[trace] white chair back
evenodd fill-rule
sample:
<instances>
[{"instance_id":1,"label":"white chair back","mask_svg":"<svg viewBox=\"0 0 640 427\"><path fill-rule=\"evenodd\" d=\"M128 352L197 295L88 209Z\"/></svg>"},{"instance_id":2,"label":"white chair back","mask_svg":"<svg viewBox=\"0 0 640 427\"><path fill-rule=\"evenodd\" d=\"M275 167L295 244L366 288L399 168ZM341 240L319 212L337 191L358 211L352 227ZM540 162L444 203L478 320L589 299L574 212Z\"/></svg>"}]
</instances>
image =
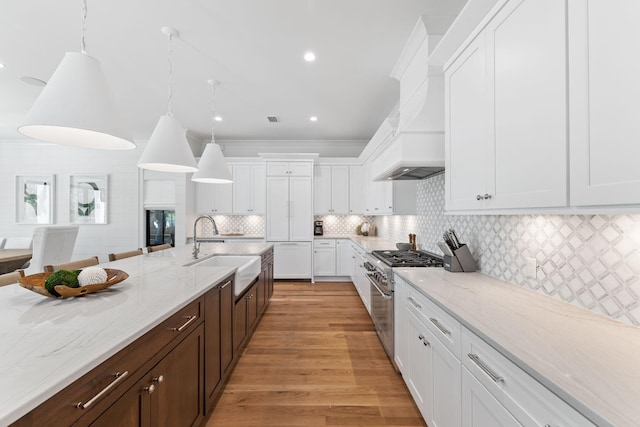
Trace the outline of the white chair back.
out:
<instances>
[{"instance_id":1,"label":"white chair back","mask_svg":"<svg viewBox=\"0 0 640 427\"><path fill-rule=\"evenodd\" d=\"M10 237L6 239L4 245L4 249L31 249L33 241L32 237Z\"/></svg>"},{"instance_id":2,"label":"white chair back","mask_svg":"<svg viewBox=\"0 0 640 427\"><path fill-rule=\"evenodd\" d=\"M79 226L52 226L50 227L39 227L34 229L33 240L33 255L29 267L25 270L25 274L28 275L43 272L44 265L55 265L65 263L70 261L72 256L79 228Z\"/></svg>"}]
</instances>

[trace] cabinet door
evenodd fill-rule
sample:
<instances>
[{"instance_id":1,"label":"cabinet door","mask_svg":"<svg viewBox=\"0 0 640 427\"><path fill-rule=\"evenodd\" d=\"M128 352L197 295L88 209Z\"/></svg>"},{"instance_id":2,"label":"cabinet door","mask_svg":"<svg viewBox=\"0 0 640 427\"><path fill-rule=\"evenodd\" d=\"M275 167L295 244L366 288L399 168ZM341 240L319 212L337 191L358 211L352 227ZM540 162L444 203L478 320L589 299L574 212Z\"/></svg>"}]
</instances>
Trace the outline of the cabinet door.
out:
<instances>
[{"instance_id":1,"label":"cabinet door","mask_svg":"<svg viewBox=\"0 0 640 427\"><path fill-rule=\"evenodd\" d=\"M487 111L488 107L485 89L487 85L484 34L480 34L445 71L445 198L446 208L450 210L467 209L482 209L485 201L476 199L486 193L487 155Z\"/></svg>"},{"instance_id":2,"label":"cabinet door","mask_svg":"<svg viewBox=\"0 0 640 427\"><path fill-rule=\"evenodd\" d=\"M220 292L220 360L222 377L224 377L228 374L233 358L233 309L234 301L233 280L229 283L225 282L221 287Z\"/></svg>"},{"instance_id":3,"label":"cabinet door","mask_svg":"<svg viewBox=\"0 0 640 427\"><path fill-rule=\"evenodd\" d=\"M266 204L266 185L265 181L266 177L266 169L264 164L251 165L251 190L252 194L251 207L251 214L258 215L264 215Z\"/></svg>"},{"instance_id":4,"label":"cabinet door","mask_svg":"<svg viewBox=\"0 0 640 427\"><path fill-rule=\"evenodd\" d=\"M314 250L314 275L319 276L336 276L336 261L335 263L336 255L336 248L329 248L315 247Z\"/></svg>"},{"instance_id":5,"label":"cabinet door","mask_svg":"<svg viewBox=\"0 0 640 427\"><path fill-rule=\"evenodd\" d=\"M313 162L307 161L303 161L299 162L289 162L289 176L298 176L313 177Z\"/></svg>"},{"instance_id":6,"label":"cabinet door","mask_svg":"<svg viewBox=\"0 0 640 427\"><path fill-rule=\"evenodd\" d=\"M237 214L247 214L251 213L252 203L252 186L251 165L243 164L235 164L233 168L233 212Z\"/></svg>"},{"instance_id":7,"label":"cabinet door","mask_svg":"<svg viewBox=\"0 0 640 427\"><path fill-rule=\"evenodd\" d=\"M489 140L492 146L487 159L487 192L491 197L487 203L487 208L510 208L567 206L567 86L566 47L566 2L555 0L514 0L507 3L486 27L486 44L488 84L489 112L488 122Z\"/></svg>"},{"instance_id":8,"label":"cabinet door","mask_svg":"<svg viewBox=\"0 0 640 427\"><path fill-rule=\"evenodd\" d=\"M118 399L89 426L94 427L109 427L116 426L129 427L151 427L150 399L150 395L154 390L149 388L149 380L145 377L132 387ZM80 424L84 424L81 419Z\"/></svg>"},{"instance_id":9,"label":"cabinet door","mask_svg":"<svg viewBox=\"0 0 640 427\"><path fill-rule=\"evenodd\" d=\"M247 334L247 300L248 293L235 303L233 330L233 344L235 357L240 357L238 352Z\"/></svg>"},{"instance_id":10,"label":"cabinet door","mask_svg":"<svg viewBox=\"0 0 640 427\"><path fill-rule=\"evenodd\" d=\"M232 184L215 184L195 183L195 196L196 212L203 214L227 214L232 213Z\"/></svg>"},{"instance_id":11,"label":"cabinet door","mask_svg":"<svg viewBox=\"0 0 640 427\"><path fill-rule=\"evenodd\" d=\"M365 196L365 188L363 180L363 170L362 166L349 166L349 213L354 214L361 214L365 212L364 200Z\"/></svg>"},{"instance_id":12,"label":"cabinet door","mask_svg":"<svg viewBox=\"0 0 640 427\"><path fill-rule=\"evenodd\" d=\"M569 2L569 56L570 108L571 206L640 204L640 168L637 163L640 158L640 121L637 116L640 109L640 65L636 53L640 36L640 2L633 0L578 0Z\"/></svg>"},{"instance_id":13,"label":"cabinet door","mask_svg":"<svg viewBox=\"0 0 640 427\"><path fill-rule=\"evenodd\" d=\"M429 426L438 427L447 427L445 426L457 427L461 426L461 362L452 354L447 349L433 334L429 333L429 341L431 344L431 369L429 372L432 390L432 400L429 404L429 408L430 420L426 421Z\"/></svg>"},{"instance_id":14,"label":"cabinet door","mask_svg":"<svg viewBox=\"0 0 640 427\"><path fill-rule=\"evenodd\" d=\"M204 340L204 325L201 324L160 362L152 370L150 374L151 379L155 384L155 390L151 395L151 426L189 427L195 425L202 419L204 413L203 408L204 401L203 396L202 378L204 374L203 356Z\"/></svg>"},{"instance_id":15,"label":"cabinet door","mask_svg":"<svg viewBox=\"0 0 640 427\"><path fill-rule=\"evenodd\" d=\"M291 177L289 180L289 210L290 222L289 241L311 241L313 238L313 218L312 177Z\"/></svg>"},{"instance_id":16,"label":"cabinet door","mask_svg":"<svg viewBox=\"0 0 640 427\"><path fill-rule=\"evenodd\" d=\"M407 340L408 336L407 331L408 327L407 322L406 308L407 300L407 284L401 279L395 276L394 295L394 361L399 371L404 375L407 355Z\"/></svg>"},{"instance_id":17,"label":"cabinet door","mask_svg":"<svg viewBox=\"0 0 640 427\"><path fill-rule=\"evenodd\" d=\"M321 165L316 165L314 168L314 214L328 214L332 213L332 187L331 166Z\"/></svg>"},{"instance_id":18,"label":"cabinet door","mask_svg":"<svg viewBox=\"0 0 640 427\"><path fill-rule=\"evenodd\" d=\"M266 163L266 172L267 176L289 176L289 162L276 162L270 161Z\"/></svg>"},{"instance_id":19,"label":"cabinet door","mask_svg":"<svg viewBox=\"0 0 640 427\"><path fill-rule=\"evenodd\" d=\"M222 377L221 364L221 340L220 303L221 291L219 286L205 293L205 301L204 305L205 309L205 338L204 342L205 362L206 368L204 373L205 399L206 399L205 406L208 410L214 397L214 393Z\"/></svg>"},{"instance_id":20,"label":"cabinet door","mask_svg":"<svg viewBox=\"0 0 640 427\"><path fill-rule=\"evenodd\" d=\"M413 313L410 309L405 308L407 322L406 337L407 345L406 370L405 381L422 415L429 425L431 406L433 400L431 379L432 359L428 330Z\"/></svg>"},{"instance_id":21,"label":"cabinet door","mask_svg":"<svg viewBox=\"0 0 640 427\"><path fill-rule=\"evenodd\" d=\"M351 244L350 240L342 239L338 239L336 242L336 276L351 276L352 261L352 257Z\"/></svg>"},{"instance_id":22,"label":"cabinet door","mask_svg":"<svg viewBox=\"0 0 640 427\"><path fill-rule=\"evenodd\" d=\"M483 427L487 426L504 427L520 427L521 425L477 379L463 366L461 374L462 390L462 427Z\"/></svg>"},{"instance_id":23,"label":"cabinet door","mask_svg":"<svg viewBox=\"0 0 640 427\"><path fill-rule=\"evenodd\" d=\"M289 240L289 178L285 177L267 177L267 204L266 227L266 241L285 241Z\"/></svg>"},{"instance_id":24,"label":"cabinet door","mask_svg":"<svg viewBox=\"0 0 640 427\"><path fill-rule=\"evenodd\" d=\"M247 294L247 323L246 321L248 331L252 330L257 320L258 306L259 302L258 289L258 282L256 282L249 290Z\"/></svg>"},{"instance_id":25,"label":"cabinet door","mask_svg":"<svg viewBox=\"0 0 640 427\"><path fill-rule=\"evenodd\" d=\"M349 211L349 166L331 166L331 205L332 210L331 213L336 214L347 214Z\"/></svg>"}]
</instances>

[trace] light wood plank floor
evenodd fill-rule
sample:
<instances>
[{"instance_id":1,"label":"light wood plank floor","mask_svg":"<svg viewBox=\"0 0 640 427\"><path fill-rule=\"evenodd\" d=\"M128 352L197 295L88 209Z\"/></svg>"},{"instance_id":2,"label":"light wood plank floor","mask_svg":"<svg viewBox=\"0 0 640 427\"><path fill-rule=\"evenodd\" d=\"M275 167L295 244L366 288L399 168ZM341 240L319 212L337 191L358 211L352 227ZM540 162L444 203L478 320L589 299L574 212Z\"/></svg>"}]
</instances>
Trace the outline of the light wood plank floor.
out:
<instances>
[{"instance_id":1,"label":"light wood plank floor","mask_svg":"<svg viewBox=\"0 0 640 427\"><path fill-rule=\"evenodd\" d=\"M351 283L328 283L276 282L272 301L234 371L225 390L207 423L206 427L217 426L425 426L400 376L395 371L383 350L367 313Z\"/></svg>"}]
</instances>

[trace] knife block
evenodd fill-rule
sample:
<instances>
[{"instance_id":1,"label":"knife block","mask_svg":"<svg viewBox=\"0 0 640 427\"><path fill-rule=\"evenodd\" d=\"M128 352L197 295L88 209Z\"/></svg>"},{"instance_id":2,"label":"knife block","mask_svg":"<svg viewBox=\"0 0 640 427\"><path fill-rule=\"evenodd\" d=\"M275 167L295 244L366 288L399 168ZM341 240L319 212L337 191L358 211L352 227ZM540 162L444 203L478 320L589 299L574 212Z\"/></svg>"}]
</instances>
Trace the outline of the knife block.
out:
<instances>
[{"instance_id":1,"label":"knife block","mask_svg":"<svg viewBox=\"0 0 640 427\"><path fill-rule=\"evenodd\" d=\"M444 269L451 272L473 272L477 270L477 265L471 254L467 245L463 243L458 249L452 250L454 256L444 255L443 261Z\"/></svg>"}]
</instances>

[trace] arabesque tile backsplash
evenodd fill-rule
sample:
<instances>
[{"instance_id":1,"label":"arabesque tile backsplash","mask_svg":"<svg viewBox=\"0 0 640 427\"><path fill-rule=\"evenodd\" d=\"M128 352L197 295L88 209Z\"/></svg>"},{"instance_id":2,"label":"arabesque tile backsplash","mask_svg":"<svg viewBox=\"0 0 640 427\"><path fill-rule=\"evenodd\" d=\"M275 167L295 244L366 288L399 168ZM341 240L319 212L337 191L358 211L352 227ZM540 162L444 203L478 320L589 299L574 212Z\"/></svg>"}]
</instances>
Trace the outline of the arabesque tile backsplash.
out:
<instances>
[{"instance_id":1,"label":"arabesque tile backsplash","mask_svg":"<svg viewBox=\"0 0 640 427\"><path fill-rule=\"evenodd\" d=\"M395 241L408 241L408 233L416 233L419 247L426 250L441 253L435 242L442 241L442 231L454 227L462 241L468 244L483 273L533 290L640 327L640 215L444 215L444 176L440 175L420 182L417 191L417 216L385 216L375 218L379 235ZM524 275L527 257L535 258L539 266L536 279Z\"/></svg>"}]
</instances>

